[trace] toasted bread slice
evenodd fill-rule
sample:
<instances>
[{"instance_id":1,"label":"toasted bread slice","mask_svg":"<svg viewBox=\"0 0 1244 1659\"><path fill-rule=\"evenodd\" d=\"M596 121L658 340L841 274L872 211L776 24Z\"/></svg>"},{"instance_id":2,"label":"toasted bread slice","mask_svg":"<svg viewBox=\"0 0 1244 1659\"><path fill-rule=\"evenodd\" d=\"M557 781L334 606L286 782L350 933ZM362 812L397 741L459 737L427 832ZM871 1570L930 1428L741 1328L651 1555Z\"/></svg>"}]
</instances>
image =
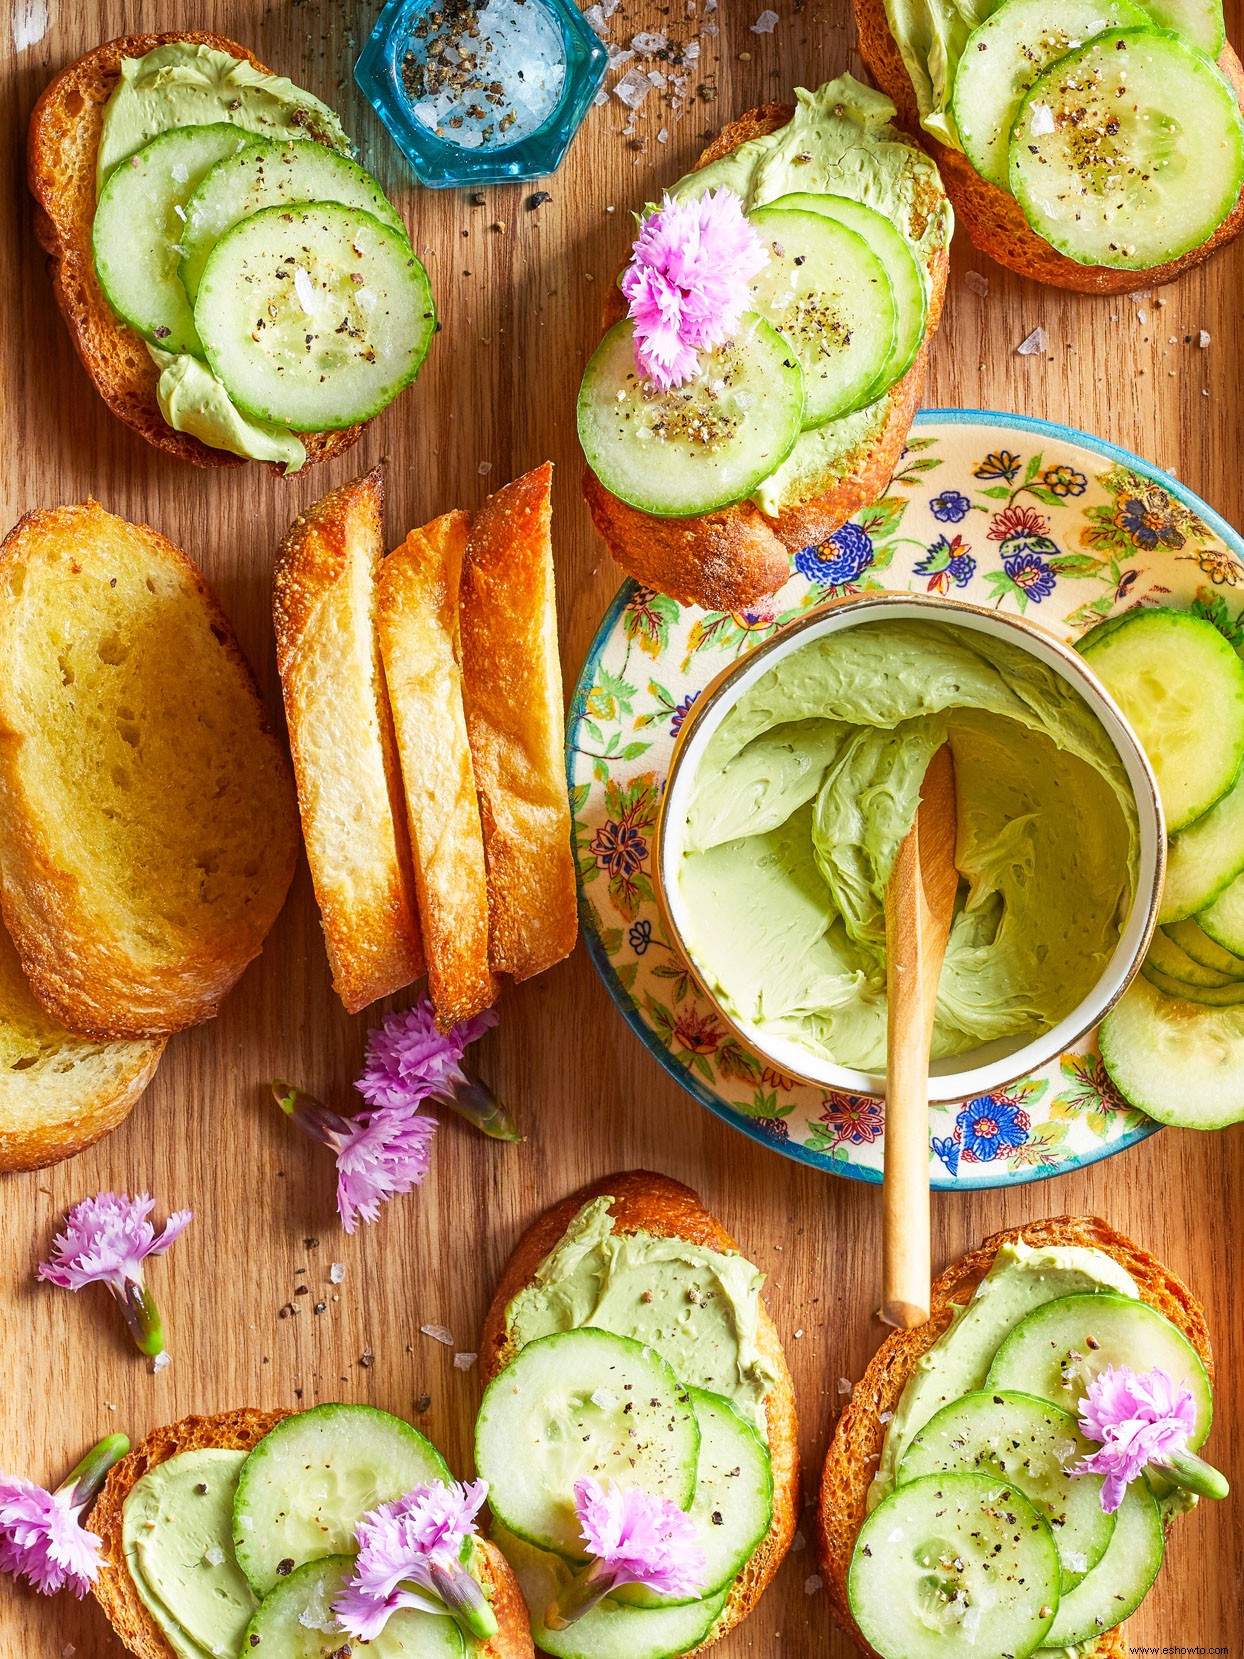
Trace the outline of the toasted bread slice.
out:
<instances>
[{"instance_id":1,"label":"toasted bread slice","mask_svg":"<svg viewBox=\"0 0 1244 1659\"><path fill-rule=\"evenodd\" d=\"M291 773L245 659L214 593L189 557L151 529L133 525L90 503L27 514L0 545L0 892L4 919L38 1000L69 1029L93 1037L153 1038L207 1019L259 950L285 899L298 852L298 823Z\"/></svg>"},{"instance_id":2,"label":"toasted bread slice","mask_svg":"<svg viewBox=\"0 0 1244 1659\"><path fill-rule=\"evenodd\" d=\"M693 519L660 518L624 503L607 491L590 470L585 472L583 489L597 530L617 562L637 580L684 603L722 612L740 612L779 589L790 576L790 554L825 540L857 512L883 494L899 462L924 385L930 343L939 322L949 268L948 248L940 244L929 257L928 270L930 295L925 338L911 368L878 402L877 419L835 459L832 475L819 480L806 497L770 518L749 500ZM773 103L754 109L724 128L698 159L697 170L712 164L750 140L770 134L786 124L795 112L792 105ZM626 302L614 284L605 297L603 325L606 330L626 316ZM919 195L914 213L925 217L937 207L941 194Z\"/></svg>"},{"instance_id":3,"label":"toasted bread slice","mask_svg":"<svg viewBox=\"0 0 1244 1659\"><path fill-rule=\"evenodd\" d=\"M452 512L415 531L380 565L378 615L380 647L392 710L405 797L431 995L439 1025L445 1030L491 1006L499 989L489 967L489 923L486 866L479 806L464 713L460 663L459 594L470 521L465 513Z\"/></svg>"},{"instance_id":4,"label":"toasted bread slice","mask_svg":"<svg viewBox=\"0 0 1244 1659\"><path fill-rule=\"evenodd\" d=\"M71 1157L119 1125L151 1081L164 1048L164 1041L100 1042L73 1035L47 1013L30 990L11 939L0 926L0 1172L37 1168Z\"/></svg>"},{"instance_id":5,"label":"toasted bread slice","mask_svg":"<svg viewBox=\"0 0 1244 1659\"><path fill-rule=\"evenodd\" d=\"M704 1207L694 1190L665 1176L647 1171L633 1171L598 1180L546 1210L521 1238L506 1267L486 1315L480 1342L479 1362L483 1380L487 1384L516 1354L507 1325L507 1310L514 1297L532 1282L538 1268L559 1242L575 1215L590 1201L608 1195L613 1199L611 1212L617 1233L644 1232L665 1237L678 1237L719 1252L735 1252L738 1247L726 1228ZM728 1601L707 1639L694 1652L700 1654L748 1616L788 1552L795 1531L800 1499L800 1475L794 1391L779 1335L762 1301L757 1336L759 1349L776 1379L764 1401L774 1487L773 1518L770 1531L736 1581Z\"/></svg>"},{"instance_id":6,"label":"toasted bread slice","mask_svg":"<svg viewBox=\"0 0 1244 1659\"><path fill-rule=\"evenodd\" d=\"M460 625L465 713L479 799L487 862L491 967L521 980L547 969L572 951L577 935L577 903L563 747L564 715L551 535L551 464L546 463L491 495L472 522L462 580Z\"/></svg>"},{"instance_id":7,"label":"toasted bread slice","mask_svg":"<svg viewBox=\"0 0 1244 1659\"><path fill-rule=\"evenodd\" d=\"M1227 219L1204 244L1169 263L1145 270L1120 270L1079 264L1057 251L1031 228L1016 198L979 175L963 153L939 142L920 128L916 94L887 20L884 0L854 0L859 54L876 84L895 104L901 124L920 139L937 163L957 217L973 244L996 262L1034 280L1075 291L1117 294L1166 283L1237 236L1244 227L1244 193ZM1244 68L1229 45L1217 60L1244 108Z\"/></svg>"},{"instance_id":8,"label":"toasted bread slice","mask_svg":"<svg viewBox=\"0 0 1244 1659\"><path fill-rule=\"evenodd\" d=\"M818 1540L824 1575L834 1617L865 1655L874 1653L854 1622L847 1599L847 1579L856 1539L867 1513L867 1495L881 1452L888 1422L918 1361L952 1322L955 1307L965 1305L987 1273L1002 1245L1021 1241L1030 1246L1080 1246L1098 1249L1113 1258L1135 1279L1142 1298L1180 1328L1202 1358L1212 1379L1213 1361L1204 1312L1189 1290L1158 1260L1097 1217L1062 1216L999 1232L945 1271L932 1286L930 1319L919 1328L891 1332L874 1356L838 1419L824 1468L818 1506ZM1127 1654L1122 1628L1105 1634L1091 1650L1103 1659Z\"/></svg>"},{"instance_id":9,"label":"toasted bread slice","mask_svg":"<svg viewBox=\"0 0 1244 1659\"><path fill-rule=\"evenodd\" d=\"M93 1593L120 1640L136 1659L176 1659L171 1646L139 1597L125 1561L122 1526L125 1501L140 1478L152 1468L185 1451L208 1448L250 1451L288 1412L244 1409L210 1416L190 1416L150 1434L112 1470L85 1523L101 1538L104 1559ZM526 1607L520 1589L501 1553L489 1543L482 1542L484 1572L481 1578L498 1622L498 1634L474 1650L477 1659L531 1659L533 1652Z\"/></svg>"},{"instance_id":10,"label":"toasted bread slice","mask_svg":"<svg viewBox=\"0 0 1244 1659\"><path fill-rule=\"evenodd\" d=\"M140 58L160 46L179 41L209 46L268 71L247 49L223 36L201 30L124 36L103 44L61 71L45 89L32 112L27 148L28 184L37 205L36 235L47 254L55 294L82 362L108 408L155 447L200 467L243 465L243 458L210 446L167 425L155 396L159 373L140 337L112 311L99 286L91 248L96 202L96 163L105 106L117 82L123 58ZM328 433L300 435L310 464L329 459L355 444L363 429L362 425ZM284 467L272 462L270 470L283 475Z\"/></svg>"},{"instance_id":11,"label":"toasted bread slice","mask_svg":"<svg viewBox=\"0 0 1244 1659\"><path fill-rule=\"evenodd\" d=\"M383 479L380 468L331 492L295 520L278 549L274 578L274 614L277 654L306 848L336 991L351 1014L413 982L425 972L397 753L376 632L376 577L384 552L382 532Z\"/></svg>"}]
</instances>

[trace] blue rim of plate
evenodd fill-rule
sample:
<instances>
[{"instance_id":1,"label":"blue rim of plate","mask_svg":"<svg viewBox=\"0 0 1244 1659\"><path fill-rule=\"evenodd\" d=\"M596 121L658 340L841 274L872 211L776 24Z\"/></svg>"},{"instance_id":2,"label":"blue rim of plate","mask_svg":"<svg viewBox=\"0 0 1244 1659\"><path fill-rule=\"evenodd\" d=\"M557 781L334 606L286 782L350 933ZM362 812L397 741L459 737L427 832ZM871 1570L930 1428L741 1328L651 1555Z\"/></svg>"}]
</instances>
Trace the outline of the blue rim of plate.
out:
<instances>
[{"instance_id":1,"label":"blue rim of plate","mask_svg":"<svg viewBox=\"0 0 1244 1659\"><path fill-rule=\"evenodd\" d=\"M778 1155L826 1173L875 1185L882 1181L880 1171L831 1159L800 1144L776 1140L759 1124L717 1097L656 1037L617 974L596 926L595 913L576 873L580 925L588 955L624 1021L660 1066L694 1101L730 1127ZM914 414L913 427L932 425L982 426L1018 430L1078 446L1154 480L1201 520L1244 562L1244 537L1178 478L1125 448L1062 423L1031 416L972 408L925 408ZM1165 1126L1151 1120L1088 1155L1076 1154L1054 1169L1033 1168L967 1183L931 1172L930 1185L933 1190L985 1190L1030 1184L1068 1174L1114 1156L1151 1137ZM613 597L593 637L576 681L566 727L565 760L568 791L573 789L573 744L583 717L583 687L594 682L601 655L638 584L628 578Z\"/></svg>"}]
</instances>

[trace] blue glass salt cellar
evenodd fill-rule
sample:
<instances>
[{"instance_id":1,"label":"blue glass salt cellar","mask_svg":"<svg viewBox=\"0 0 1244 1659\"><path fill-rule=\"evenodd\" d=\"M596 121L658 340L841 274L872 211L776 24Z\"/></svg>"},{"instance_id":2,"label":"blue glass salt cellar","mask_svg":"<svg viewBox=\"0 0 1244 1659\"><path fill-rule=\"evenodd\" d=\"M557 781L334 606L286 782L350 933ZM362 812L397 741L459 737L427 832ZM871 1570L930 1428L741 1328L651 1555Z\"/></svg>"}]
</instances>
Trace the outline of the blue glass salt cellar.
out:
<instances>
[{"instance_id":1,"label":"blue glass salt cellar","mask_svg":"<svg viewBox=\"0 0 1244 1659\"><path fill-rule=\"evenodd\" d=\"M609 54L572 0L388 0L355 66L355 78L424 186L437 188L534 179L551 174L559 165L604 79Z\"/></svg>"}]
</instances>

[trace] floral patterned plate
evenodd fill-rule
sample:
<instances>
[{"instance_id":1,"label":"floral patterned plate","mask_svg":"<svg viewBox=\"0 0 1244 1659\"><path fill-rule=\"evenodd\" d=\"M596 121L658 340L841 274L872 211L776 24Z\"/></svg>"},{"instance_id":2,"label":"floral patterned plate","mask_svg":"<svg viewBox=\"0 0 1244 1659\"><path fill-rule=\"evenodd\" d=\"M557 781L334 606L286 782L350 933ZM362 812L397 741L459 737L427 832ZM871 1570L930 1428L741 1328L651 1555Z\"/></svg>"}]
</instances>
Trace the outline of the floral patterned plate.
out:
<instances>
[{"instance_id":1,"label":"floral patterned plate","mask_svg":"<svg viewBox=\"0 0 1244 1659\"><path fill-rule=\"evenodd\" d=\"M789 620L832 597L885 589L925 591L1026 613L1071 641L1106 616L1142 602L1188 605L1244 645L1244 539L1175 479L1117 447L1064 427L1006 413L922 411L888 494L822 544L798 552L787 585L761 608L734 615L689 609L630 581L619 591L594 639L573 697L566 741L583 927L591 956L625 1018L650 1051L696 1100L739 1129L800 1161L855 1178L881 1180L885 1107L876 1100L802 1084L773 1072L720 1023L663 933L650 876L652 833L673 741L687 711L709 679ZM1094 1046L1087 1043L1002 1091L930 1110L930 1173L934 1187L997 1186L1044 1178L1121 1151L1158 1127L1115 1093Z\"/></svg>"}]
</instances>

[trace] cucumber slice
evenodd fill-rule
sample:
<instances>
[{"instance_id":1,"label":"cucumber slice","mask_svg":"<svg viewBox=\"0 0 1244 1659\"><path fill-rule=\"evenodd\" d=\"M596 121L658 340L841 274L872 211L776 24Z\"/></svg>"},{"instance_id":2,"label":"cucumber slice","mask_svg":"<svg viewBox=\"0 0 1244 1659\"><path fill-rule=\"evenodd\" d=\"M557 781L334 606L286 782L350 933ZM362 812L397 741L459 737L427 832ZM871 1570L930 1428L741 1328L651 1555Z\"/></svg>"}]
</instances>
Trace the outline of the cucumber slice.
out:
<instances>
[{"instance_id":1,"label":"cucumber slice","mask_svg":"<svg viewBox=\"0 0 1244 1659\"><path fill-rule=\"evenodd\" d=\"M792 210L819 214L839 222L862 237L884 267L890 286L895 310L895 337L893 347L875 382L868 389L868 401L874 400L909 371L923 342L927 328L928 288L925 272L910 243L888 218L865 204L845 196L805 192L787 195L765 205L776 210Z\"/></svg>"},{"instance_id":2,"label":"cucumber slice","mask_svg":"<svg viewBox=\"0 0 1244 1659\"><path fill-rule=\"evenodd\" d=\"M1223 987L1231 984L1233 976L1204 966L1193 959L1178 943L1159 930L1152 940L1144 965L1151 971L1193 987Z\"/></svg>"},{"instance_id":3,"label":"cucumber slice","mask_svg":"<svg viewBox=\"0 0 1244 1659\"><path fill-rule=\"evenodd\" d=\"M1060 1566L1054 1540L1044 1520L1015 1487L991 1475L963 1472L928 1474L899 1487L866 1518L857 1538L848 1577L849 1606L865 1638L883 1659L960 1659L966 1651L1024 1659L1043 1644L1059 1603Z\"/></svg>"},{"instance_id":4,"label":"cucumber slice","mask_svg":"<svg viewBox=\"0 0 1244 1659\"><path fill-rule=\"evenodd\" d=\"M1145 10L1159 27L1176 31L1214 60L1218 58L1226 43L1225 21L1221 0L1143 0Z\"/></svg>"},{"instance_id":5,"label":"cucumber slice","mask_svg":"<svg viewBox=\"0 0 1244 1659\"><path fill-rule=\"evenodd\" d=\"M803 424L804 376L797 356L773 326L754 313L746 313L733 342L703 357L699 374L685 385L663 394L641 376L635 365L633 324L625 320L605 335L587 366L580 389L577 411L578 433L588 463L602 484L617 497L656 516L675 517L701 514L744 498L779 467L794 445Z\"/></svg>"},{"instance_id":6,"label":"cucumber slice","mask_svg":"<svg viewBox=\"0 0 1244 1659\"><path fill-rule=\"evenodd\" d=\"M418 373L435 328L435 309L426 272L402 234L363 211L321 201L302 206L266 208L241 221L217 241L203 270L195 305L195 323L210 366L237 405L247 413L301 431L335 430L369 419L390 403Z\"/></svg>"},{"instance_id":7,"label":"cucumber slice","mask_svg":"<svg viewBox=\"0 0 1244 1659\"><path fill-rule=\"evenodd\" d=\"M1202 1007L1215 1008L1231 1008L1244 1005L1244 982L1233 981L1221 986L1208 986L1187 981L1164 972L1147 963L1142 963L1141 974L1146 980L1166 996L1182 999Z\"/></svg>"},{"instance_id":8,"label":"cucumber slice","mask_svg":"<svg viewBox=\"0 0 1244 1659\"><path fill-rule=\"evenodd\" d=\"M1236 878L1205 910L1199 912L1196 919L1207 935L1225 949L1239 955L1244 955L1244 876Z\"/></svg>"},{"instance_id":9,"label":"cucumber slice","mask_svg":"<svg viewBox=\"0 0 1244 1659\"><path fill-rule=\"evenodd\" d=\"M1050 64L1108 28L1145 26L1148 14L1131 0L1045 0L1006 0L967 37L954 78L951 109L964 152L978 173L1003 190L1009 190L1009 138L1027 88Z\"/></svg>"},{"instance_id":10,"label":"cucumber slice","mask_svg":"<svg viewBox=\"0 0 1244 1659\"><path fill-rule=\"evenodd\" d=\"M770 254L766 266L750 284L754 308L787 339L803 367L805 388L804 426L817 427L866 403L894 348L896 333L894 297L884 265L860 234L838 221L821 215L765 207L753 210L747 218Z\"/></svg>"},{"instance_id":11,"label":"cucumber slice","mask_svg":"<svg viewBox=\"0 0 1244 1659\"><path fill-rule=\"evenodd\" d=\"M728 1588L769 1532L773 1511L773 1484L770 1453L759 1435L727 1399L690 1387L688 1391L701 1434L695 1495L690 1511L706 1559L707 1575L700 1596L688 1599L701 1600ZM659 1596L642 1586L630 1585L616 1592L614 1599L622 1604L649 1607L678 1605L672 1598Z\"/></svg>"},{"instance_id":12,"label":"cucumber slice","mask_svg":"<svg viewBox=\"0 0 1244 1659\"><path fill-rule=\"evenodd\" d=\"M1244 979L1244 959L1221 946L1208 935L1193 918L1168 925L1163 931L1172 941L1181 947L1194 962L1235 979Z\"/></svg>"},{"instance_id":13,"label":"cucumber slice","mask_svg":"<svg viewBox=\"0 0 1244 1659\"><path fill-rule=\"evenodd\" d=\"M381 1635L365 1644L352 1644L331 1611L353 1569L353 1557L336 1555L307 1563L290 1574L266 1596L248 1626L239 1652L261 1659L339 1659L354 1647L370 1659L463 1659L467 1646L454 1619L405 1608L391 1615Z\"/></svg>"},{"instance_id":14,"label":"cucumber slice","mask_svg":"<svg viewBox=\"0 0 1244 1659\"><path fill-rule=\"evenodd\" d=\"M1068 1648L1094 1639L1117 1626L1140 1606L1157 1576L1164 1556L1165 1536L1159 1505L1143 1482L1130 1485L1115 1516L1115 1527L1108 1549L1098 1564L1078 1585L1063 1594L1054 1623L1046 1639L1049 1648Z\"/></svg>"},{"instance_id":15,"label":"cucumber slice","mask_svg":"<svg viewBox=\"0 0 1244 1659\"><path fill-rule=\"evenodd\" d=\"M1161 992L1142 977L1134 982L1103 1023L1098 1036L1103 1063L1114 1085L1129 1103L1161 1123L1211 1131L1244 1119L1244 1007L1212 1009Z\"/></svg>"},{"instance_id":16,"label":"cucumber slice","mask_svg":"<svg viewBox=\"0 0 1244 1659\"><path fill-rule=\"evenodd\" d=\"M697 1647L709 1635L728 1599L729 1589L697 1602L658 1608L643 1608L624 1604L609 1596L564 1630L550 1630L545 1622L546 1611L572 1575L572 1569L557 1555L542 1551L496 1524L491 1535L513 1569L529 1609L533 1637L539 1650L560 1659L671 1659Z\"/></svg>"},{"instance_id":17,"label":"cucumber slice","mask_svg":"<svg viewBox=\"0 0 1244 1659\"><path fill-rule=\"evenodd\" d=\"M1147 1303L1107 1294L1075 1295L1045 1304L1018 1324L1000 1348L991 1367L987 1385L992 1389L1020 1389L1076 1413L1089 1381L1109 1365L1127 1365L1139 1373L1159 1366L1177 1383L1191 1388L1198 1416L1188 1444L1193 1451L1203 1444L1212 1422L1213 1395L1202 1361L1182 1333Z\"/></svg>"},{"instance_id":18,"label":"cucumber slice","mask_svg":"<svg viewBox=\"0 0 1244 1659\"><path fill-rule=\"evenodd\" d=\"M185 203L185 224L180 240L182 254L179 276L193 303L209 253L221 237L240 220L271 206L328 201L359 209L406 236L406 226L373 177L355 162L314 140L260 141L248 142L234 154L228 154L205 174Z\"/></svg>"},{"instance_id":19,"label":"cucumber slice","mask_svg":"<svg viewBox=\"0 0 1244 1659\"><path fill-rule=\"evenodd\" d=\"M1163 922L1181 921L1210 906L1244 870L1244 774L1234 786L1200 818L1170 840L1159 919Z\"/></svg>"},{"instance_id":20,"label":"cucumber slice","mask_svg":"<svg viewBox=\"0 0 1244 1659\"><path fill-rule=\"evenodd\" d=\"M1233 88L1211 60L1173 32L1150 29L1110 29L1051 65L1030 87L1016 117L1009 144L1009 184L1033 229L1066 257L1083 264L1126 270L1152 268L1201 246L1232 210L1244 179L1244 125Z\"/></svg>"},{"instance_id":21,"label":"cucumber slice","mask_svg":"<svg viewBox=\"0 0 1244 1659\"><path fill-rule=\"evenodd\" d=\"M486 1389L476 1424L475 1451L478 1474L488 1482L490 1509L511 1533L578 1561L586 1554L572 1498L575 1481L587 1475L664 1494L686 1511L695 1496L700 1431L690 1397L657 1351L635 1341L588 1326L529 1342Z\"/></svg>"},{"instance_id":22,"label":"cucumber slice","mask_svg":"<svg viewBox=\"0 0 1244 1659\"><path fill-rule=\"evenodd\" d=\"M172 353L201 352L191 306L179 275L180 240L185 228L185 204L202 178L222 159L245 144L246 136L228 122L174 129L156 137L114 170L100 195L92 228L93 259L101 287L112 309L147 340Z\"/></svg>"},{"instance_id":23,"label":"cucumber slice","mask_svg":"<svg viewBox=\"0 0 1244 1659\"><path fill-rule=\"evenodd\" d=\"M233 1542L238 1561L257 1595L264 1596L285 1576L278 1569L289 1561L295 1567L326 1556L354 1553L354 1529L361 1516L383 1502L395 1500L423 1484L452 1479L441 1455L420 1433L404 1421L372 1407L332 1403L292 1415L276 1425L252 1451L242 1469L233 1511Z\"/></svg>"},{"instance_id":24,"label":"cucumber slice","mask_svg":"<svg viewBox=\"0 0 1244 1659\"><path fill-rule=\"evenodd\" d=\"M896 1475L899 1485L924 1475L964 1470L1012 1481L1048 1524L1058 1550L1063 1591L1080 1582L1105 1554L1114 1529L1114 1517L1103 1512L1100 1502L1101 1478L1069 1475L1068 1470L1095 1449L1081 1434L1076 1417L1048 1402L1023 1393L998 1390L973 1393L942 1409L913 1437Z\"/></svg>"},{"instance_id":25,"label":"cucumber slice","mask_svg":"<svg viewBox=\"0 0 1244 1659\"><path fill-rule=\"evenodd\" d=\"M1244 762L1244 662L1214 625L1187 612L1163 608L1135 611L1105 636L1081 642L1080 651L1131 722L1157 777L1168 828L1172 834L1195 822L1234 787Z\"/></svg>"}]
</instances>

